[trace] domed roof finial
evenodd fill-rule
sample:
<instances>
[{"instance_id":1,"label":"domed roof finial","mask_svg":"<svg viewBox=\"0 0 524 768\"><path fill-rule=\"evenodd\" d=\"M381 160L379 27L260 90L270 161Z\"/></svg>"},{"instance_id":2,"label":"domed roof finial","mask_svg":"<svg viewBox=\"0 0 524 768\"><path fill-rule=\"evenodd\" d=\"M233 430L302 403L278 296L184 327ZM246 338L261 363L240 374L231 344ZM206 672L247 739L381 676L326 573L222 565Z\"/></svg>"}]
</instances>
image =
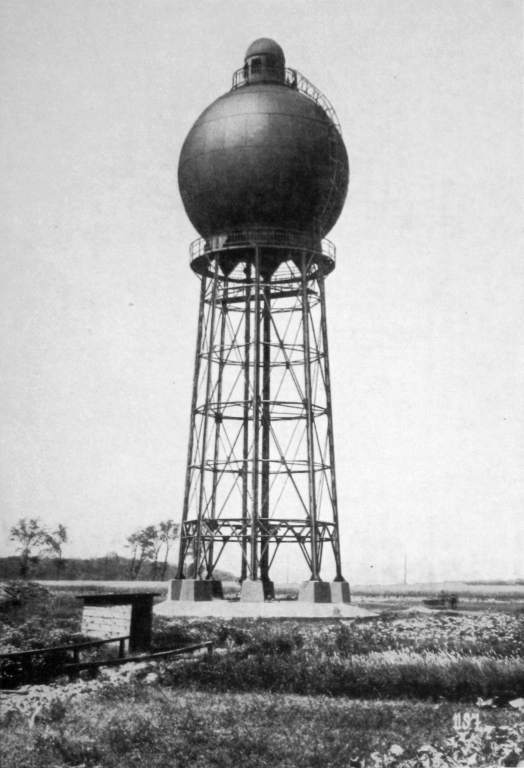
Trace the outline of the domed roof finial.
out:
<instances>
[{"instance_id":1,"label":"domed roof finial","mask_svg":"<svg viewBox=\"0 0 524 768\"><path fill-rule=\"evenodd\" d=\"M267 56L272 58L284 67L285 63L285 58L283 50L279 44L272 39L263 37L255 40L249 47L246 52L245 57L245 61L254 56Z\"/></svg>"},{"instance_id":2,"label":"domed roof finial","mask_svg":"<svg viewBox=\"0 0 524 768\"><path fill-rule=\"evenodd\" d=\"M248 84L264 82L275 82L280 83L284 81L285 77L285 59L283 50L275 41L269 38L258 38L249 47L246 51L244 69L245 78Z\"/></svg>"}]
</instances>

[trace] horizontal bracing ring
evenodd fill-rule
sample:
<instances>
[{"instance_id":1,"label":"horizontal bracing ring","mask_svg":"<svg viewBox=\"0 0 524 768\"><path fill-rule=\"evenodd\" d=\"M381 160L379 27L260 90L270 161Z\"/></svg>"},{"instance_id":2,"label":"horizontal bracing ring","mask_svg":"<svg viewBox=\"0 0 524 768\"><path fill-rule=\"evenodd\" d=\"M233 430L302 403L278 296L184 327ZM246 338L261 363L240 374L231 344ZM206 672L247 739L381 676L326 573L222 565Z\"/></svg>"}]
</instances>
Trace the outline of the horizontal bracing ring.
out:
<instances>
[{"instance_id":1,"label":"horizontal bracing ring","mask_svg":"<svg viewBox=\"0 0 524 768\"><path fill-rule=\"evenodd\" d=\"M214 299L212 294L205 299L205 303L210 305L214 302L216 306L225 305L229 307L234 304L241 304L245 305L247 300L252 304L256 299L256 294L254 290L246 298L246 291L244 285L241 290L233 289L233 295L231 295L231 289L229 289L227 297L223 297L218 290ZM273 301L280 300L287 298L296 298L304 296L302 290L273 290L266 299ZM313 297L314 300L309 302L310 307L316 305L320 300L318 292L311 289L307 289L306 293L308 297ZM301 306L294 304L281 309L285 312L301 311ZM249 287L255 288L256 283L246 284ZM262 293L259 299L264 300ZM273 306L272 311L278 311ZM260 285L265 285L261 280ZM239 310L244 312L244 307ZM273 285L270 282L266 285Z\"/></svg>"},{"instance_id":2,"label":"horizontal bracing ring","mask_svg":"<svg viewBox=\"0 0 524 768\"><path fill-rule=\"evenodd\" d=\"M212 541L241 542L251 535L252 526L249 520L244 521L234 518L204 519L199 522L195 520L188 520L183 524L181 534L183 539L191 539L196 536L199 528L201 539L205 541ZM311 541L312 531L312 525L308 520L277 518L266 518L258 520L255 526L257 535L275 543L305 543ZM336 526L334 522L318 521L314 525L317 540L328 543L336 540Z\"/></svg>"},{"instance_id":3,"label":"horizontal bracing ring","mask_svg":"<svg viewBox=\"0 0 524 768\"><path fill-rule=\"evenodd\" d=\"M212 401L198 405L195 409L195 413L202 416L210 414L215 421L232 420L243 421L245 417L245 407L252 411L252 401L235 400L224 402ZM306 405L299 401L284 401L260 399L260 406L270 406L270 421L285 421L307 419ZM327 408L318 404L312 403L309 407L312 417L316 418L327 414Z\"/></svg>"},{"instance_id":4,"label":"horizontal bracing ring","mask_svg":"<svg viewBox=\"0 0 524 768\"><path fill-rule=\"evenodd\" d=\"M287 459L283 457L282 459L260 459L261 465L268 465L268 474L273 475L309 474L310 469L314 472L321 472L331 469L331 465L318 461L310 462L306 459ZM241 459L213 460L209 459L203 463L191 464L190 468L195 470L223 474L232 474L237 475L242 474L245 468L245 462ZM251 466L248 473L252 472Z\"/></svg>"},{"instance_id":5,"label":"horizontal bracing ring","mask_svg":"<svg viewBox=\"0 0 524 768\"><path fill-rule=\"evenodd\" d=\"M200 359L207 360L225 366L246 367L246 361L245 356L246 344L235 343L233 344L227 344L222 348L217 345L213 346L211 350L199 353ZM269 365L270 369L286 367L287 368L304 366L308 358L303 346L296 344L282 344L275 342L270 342L269 344L263 343L262 348L268 346L278 352L282 351L286 354L286 358L281 357L276 359L271 359ZM326 357L325 353L316 347L309 346L309 363L313 364L322 360ZM251 358L248 362L250 369L255 367L256 363ZM234 357L227 353L234 351L240 356ZM289 359L292 354L298 355L295 359ZM258 368L263 367L260 362Z\"/></svg>"}]
</instances>

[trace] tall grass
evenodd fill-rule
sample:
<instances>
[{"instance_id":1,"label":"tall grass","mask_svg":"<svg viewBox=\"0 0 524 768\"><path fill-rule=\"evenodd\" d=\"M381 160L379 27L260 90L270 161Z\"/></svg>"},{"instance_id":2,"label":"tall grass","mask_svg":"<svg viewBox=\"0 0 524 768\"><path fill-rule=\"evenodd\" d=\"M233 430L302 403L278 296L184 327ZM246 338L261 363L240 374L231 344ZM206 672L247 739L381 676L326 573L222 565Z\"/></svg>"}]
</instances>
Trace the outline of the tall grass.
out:
<instances>
[{"instance_id":1,"label":"tall grass","mask_svg":"<svg viewBox=\"0 0 524 768\"><path fill-rule=\"evenodd\" d=\"M443 698L452 701L473 701L478 697L499 697L506 700L524 695L524 660L520 658L465 657L451 653L396 651L349 657L325 656L302 650L297 651L278 655L271 653L233 654L209 661L203 660L172 668L172 678L167 670L165 679L179 686L193 687L200 690L225 691L269 691L302 694L391 699L402 697L437 700Z\"/></svg>"},{"instance_id":2,"label":"tall grass","mask_svg":"<svg viewBox=\"0 0 524 768\"><path fill-rule=\"evenodd\" d=\"M432 704L416 702L351 702L324 697L300 697L271 694L226 694L214 695L175 690L159 690L136 685L116 695L99 695L91 697L88 708L83 702L73 702L66 707L52 706L40 714L32 728L25 718L13 716L4 728L0 748L0 764L14 768L62 768L66 766L117 768L190 768L230 768L240 766L255 768L341 768L372 764L365 759L374 751L386 752L392 744L402 745L406 757L415 756L421 744L430 741L438 747L453 733L453 715L459 708L449 703ZM517 713L487 712L486 721L495 724L507 724L516 721Z\"/></svg>"},{"instance_id":3,"label":"tall grass","mask_svg":"<svg viewBox=\"0 0 524 768\"><path fill-rule=\"evenodd\" d=\"M264 690L303 694L382 698L389 699L399 697L474 701L478 697L499 696L503 701L524 695L524 617L497 615L468 617L434 616L359 624L355 623L311 624L289 621L277 623L258 620L235 622L208 621L199 623L156 620L156 635L166 644L176 639L178 645L210 638L229 651L225 654L218 654L211 660L202 660L166 667L166 681L174 684L215 691L235 691Z\"/></svg>"}]
</instances>

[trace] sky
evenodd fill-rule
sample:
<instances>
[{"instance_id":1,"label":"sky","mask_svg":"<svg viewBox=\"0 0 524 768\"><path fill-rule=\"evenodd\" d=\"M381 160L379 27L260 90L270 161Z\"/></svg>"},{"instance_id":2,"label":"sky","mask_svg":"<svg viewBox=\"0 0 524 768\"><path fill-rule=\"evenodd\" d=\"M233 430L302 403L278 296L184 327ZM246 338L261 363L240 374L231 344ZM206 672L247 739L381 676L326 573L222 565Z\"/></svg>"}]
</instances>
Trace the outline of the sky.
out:
<instances>
[{"instance_id":1,"label":"sky","mask_svg":"<svg viewBox=\"0 0 524 768\"><path fill-rule=\"evenodd\" d=\"M0 5L1 174L0 345L0 556L14 552L8 530L20 517L37 517L48 526L67 525L70 539L65 555L92 556L125 551L125 539L135 528L181 515L199 284L189 267L188 244L197 236L185 214L177 187L178 156L185 136L202 110L227 90L249 44L258 37L273 37L284 47L287 64L299 70L327 95L337 111L350 157L351 181L346 207L329 237L337 246L337 269L326 281L344 574L352 583L400 582L406 557L409 581L524 577L524 346L522 4L516 0L276 0L253 3L222 0L5 0Z\"/></svg>"}]
</instances>

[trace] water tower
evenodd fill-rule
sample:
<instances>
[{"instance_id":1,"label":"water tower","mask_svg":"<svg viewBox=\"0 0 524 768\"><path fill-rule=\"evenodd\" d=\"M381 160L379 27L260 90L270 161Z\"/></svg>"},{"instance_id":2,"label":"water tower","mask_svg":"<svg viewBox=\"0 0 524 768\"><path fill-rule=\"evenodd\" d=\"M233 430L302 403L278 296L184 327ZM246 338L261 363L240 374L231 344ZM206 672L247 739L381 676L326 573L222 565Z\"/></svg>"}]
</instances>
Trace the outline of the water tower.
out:
<instances>
[{"instance_id":1,"label":"water tower","mask_svg":"<svg viewBox=\"0 0 524 768\"><path fill-rule=\"evenodd\" d=\"M190 265L200 280L200 296L178 574L171 586L171 599L209 599L220 594L220 584L213 576L225 550L236 552L243 600L261 600L273 597L272 566L292 548L301 553L308 576L300 593L301 599L325 602L349 602L349 587L342 574L341 565L330 372L326 318L325 279L335 268L335 247L326 237L341 213L348 187L348 159L336 115L328 100L298 71L286 67L283 50L273 39L257 39L247 50L244 66L234 73L232 88L204 111L190 130L181 152L178 173L180 192L188 216L201 237L190 245ZM321 574L327 559L331 573L326 581Z\"/></svg>"}]
</instances>

